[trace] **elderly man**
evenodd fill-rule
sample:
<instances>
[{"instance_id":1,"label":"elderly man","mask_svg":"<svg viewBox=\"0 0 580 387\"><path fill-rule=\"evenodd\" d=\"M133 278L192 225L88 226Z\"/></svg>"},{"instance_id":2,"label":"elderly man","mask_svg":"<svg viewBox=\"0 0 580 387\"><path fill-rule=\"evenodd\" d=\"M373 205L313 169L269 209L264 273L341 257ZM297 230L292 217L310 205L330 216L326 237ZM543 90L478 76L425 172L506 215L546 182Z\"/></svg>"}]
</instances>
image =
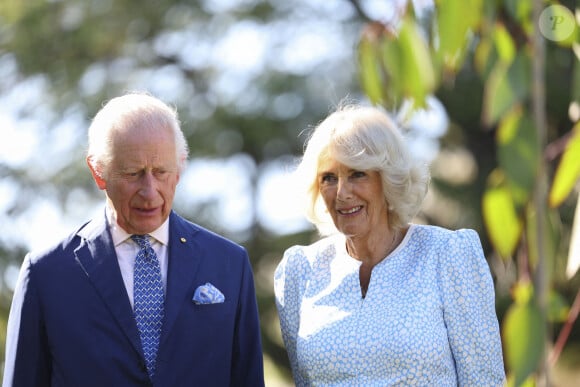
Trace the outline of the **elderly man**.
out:
<instances>
[{"instance_id":1,"label":"elderly man","mask_svg":"<svg viewBox=\"0 0 580 387\"><path fill-rule=\"evenodd\" d=\"M124 386L264 386L259 323L252 271L246 251L232 242L184 219L171 210L177 182L187 159L188 148L175 111L154 97L144 94L128 94L111 100L96 115L89 129L88 165L96 184L107 195L104 214L90 221L49 250L29 254L25 257L15 291L8 324L4 386Z\"/></svg>"}]
</instances>

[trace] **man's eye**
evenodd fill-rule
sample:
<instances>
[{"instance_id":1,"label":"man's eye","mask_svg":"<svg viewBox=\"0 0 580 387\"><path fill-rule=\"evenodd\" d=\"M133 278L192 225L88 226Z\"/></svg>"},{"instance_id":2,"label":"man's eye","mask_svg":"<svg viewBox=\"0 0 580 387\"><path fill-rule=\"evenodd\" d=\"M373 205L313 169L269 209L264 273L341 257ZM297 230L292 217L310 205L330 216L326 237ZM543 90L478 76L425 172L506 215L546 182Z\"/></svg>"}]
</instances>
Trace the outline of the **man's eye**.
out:
<instances>
[{"instance_id":1,"label":"man's eye","mask_svg":"<svg viewBox=\"0 0 580 387\"><path fill-rule=\"evenodd\" d=\"M135 171L133 172L126 172L125 171L124 176L129 179L134 179L140 176L140 172L139 171Z\"/></svg>"}]
</instances>

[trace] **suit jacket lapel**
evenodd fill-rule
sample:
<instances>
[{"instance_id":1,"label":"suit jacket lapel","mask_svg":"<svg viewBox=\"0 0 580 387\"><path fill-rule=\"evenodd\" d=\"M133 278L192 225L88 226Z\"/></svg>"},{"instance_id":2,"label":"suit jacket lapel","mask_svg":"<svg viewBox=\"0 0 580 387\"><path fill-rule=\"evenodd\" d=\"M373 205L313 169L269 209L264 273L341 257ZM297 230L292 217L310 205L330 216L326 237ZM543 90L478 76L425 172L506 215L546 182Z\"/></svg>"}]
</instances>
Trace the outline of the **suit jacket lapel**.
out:
<instances>
[{"instance_id":1,"label":"suit jacket lapel","mask_svg":"<svg viewBox=\"0 0 580 387\"><path fill-rule=\"evenodd\" d=\"M185 220L181 219L178 215L172 212L170 216L168 259L167 292L165 306L165 319L161 339L160 346L162 346L164 341L171 329L178 315L180 310L185 303L192 302L194 281L195 276L200 262L199 252L202 250L195 246L195 241L193 235L198 231L190 225L185 225Z\"/></svg>"},{"instance_id":2,"label":"suit jacket lapel","mask_svg":"<svg viewBox=\"0 0 580 387\"><path fill-rule=\"evenodd\" d=\"M80 246L75 250L76 258L102 299L137 352L141 354L142 350L138 330L134 318L133 311L128 298L122 277L111 237L106 225L106 219L104 216L87 224L79 233L83 240Z\"/></svg>"}]
</instances>

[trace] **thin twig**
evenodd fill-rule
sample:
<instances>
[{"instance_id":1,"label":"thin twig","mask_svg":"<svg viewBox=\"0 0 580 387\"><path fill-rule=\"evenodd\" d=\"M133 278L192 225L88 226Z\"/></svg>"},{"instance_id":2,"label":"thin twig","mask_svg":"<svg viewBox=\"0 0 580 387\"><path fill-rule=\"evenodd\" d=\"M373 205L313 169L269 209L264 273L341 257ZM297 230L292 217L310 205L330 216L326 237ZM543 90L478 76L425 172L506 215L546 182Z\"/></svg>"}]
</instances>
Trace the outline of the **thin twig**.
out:
<instances>
[{"instance_id":1,"label":"thin twig","mask_svg":"<svg viewBox=\"0 0 580 387\"><path fill-rule=\"evenodd\" d=\"M546 233L544 220L546 216L547 194L547 174L544 159L540 158L537 163L536 183L534 189L534 206L536 214L537 225L535 234L538 257L534 281L537 304L540 310L543 330L542 335L543 340L547 340L547 306L548 282L546 270L548 257L545 238ZM532 42L533 59L532 64L532 95L533 115L537 133L537 141L538 149L545 149L547 141L546 96L545 87L545 41L536 22ZM538 369L538 382L542 385L549 385L549 378L546 353L542 352L542 360ZM538 20L544 5L543 0L535 0L533 4L533 20Z\"/></svg>"},{"instance_id":2,"label":"thin twig","mask_svg":"<svg viewBox=\"0 0 580 387\"><path fill-rule=\"evenodd\" d=\"M362 8L358 0L348 0L353 6L355 9L358 15L363 19L368 22L370 22L375 21L371 18L370 18Z\"/></svg>"},{"instance_id":3,"label":"thin twig","mask_svg":"<svg viewBox=\"0 0 580 387\"><path fill-rule=\"evenodd\" d=\"M556 342L552 351L550 355L549 362L550 366L555 365L565 345L570 333L573 326L580 312L580 288L577 293L574 301L572 306L570 310L566 321L559 334Z\"/></svg>"}]
</instances>

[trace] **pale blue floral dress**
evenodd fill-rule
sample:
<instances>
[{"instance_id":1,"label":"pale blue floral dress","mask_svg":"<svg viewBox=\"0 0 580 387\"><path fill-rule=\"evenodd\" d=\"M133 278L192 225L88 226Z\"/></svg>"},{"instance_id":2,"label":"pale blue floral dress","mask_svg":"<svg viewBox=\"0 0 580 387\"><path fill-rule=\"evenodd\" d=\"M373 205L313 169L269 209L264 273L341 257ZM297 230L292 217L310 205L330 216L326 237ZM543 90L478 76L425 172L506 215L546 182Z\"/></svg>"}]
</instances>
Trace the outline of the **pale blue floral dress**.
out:
<instances>
[{"instance_id":1,"label":"pale blue floral dress","mask_svg":"<svg viewBox=\"0 0 580 387\"><path fill-rule=\"evenodd\" d=\"M340 235L325 238L309 246L294 246L287 250L275 273L275 292L283 338L289 357L296 386L501 386L505 380L500 334L495 308L495 293L489 267L485 259L477 233L472 230L451 231L433 226L411 225L403 241L389 256L374 267L366 296L362 299L359 278L360 262L350 257L346 252L344 236Z\"/></svg>"}]
</instances>

